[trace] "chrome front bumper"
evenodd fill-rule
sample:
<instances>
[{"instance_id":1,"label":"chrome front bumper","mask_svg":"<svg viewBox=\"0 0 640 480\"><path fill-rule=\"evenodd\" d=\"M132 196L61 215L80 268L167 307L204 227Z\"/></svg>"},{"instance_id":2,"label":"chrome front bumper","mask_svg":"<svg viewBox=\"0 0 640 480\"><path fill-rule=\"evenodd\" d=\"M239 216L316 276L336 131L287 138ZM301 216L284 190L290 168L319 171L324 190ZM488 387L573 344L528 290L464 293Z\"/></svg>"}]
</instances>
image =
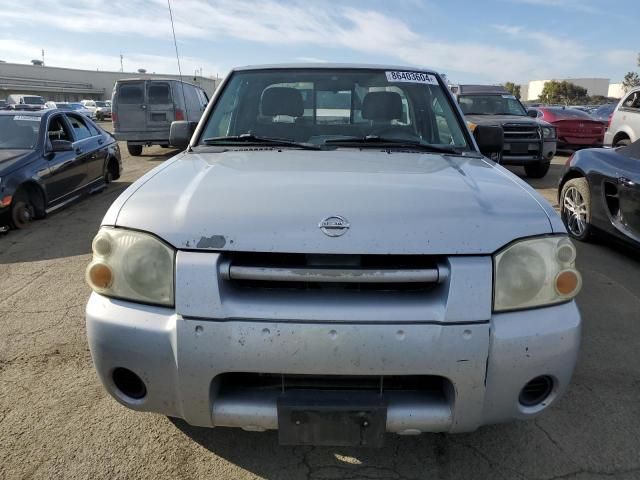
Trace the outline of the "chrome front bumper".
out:
<instances>
[{"instance_id":1,"label":"chrome front bumper","mask_svg":"<svg viewBox=\"0 0 640 480\"><path fill-rule=\"evenodd\" d=\"M176 314L174 310L109 299L93 293L86 310L88 340L97 372L107 391L122 404L135 410L155 412L184 419L192 425L240 427L249 430L277 429L277 394L257 390L240 395L220 395L215 378L224 373L238 372L322 375L433 375L445 378L452 388L442 395L389 392L386 431L407 434L426 432L462 432L475 430L481 425L535 416L556 400L567 388L574 368L580 341L580 315L574 302L546 308L492 315L490 320L481 322L404 322L400 323L282 322L247 319L220 320L189 318ZM525 383L540 375L549 375L554 381L554 388L547 400L534 407L523 407L517 399ZM126 396L113 384L112 373L117 366L130 369L142 378L147 388L147 395L139 401Z\"/></svg>"}]
</instances>

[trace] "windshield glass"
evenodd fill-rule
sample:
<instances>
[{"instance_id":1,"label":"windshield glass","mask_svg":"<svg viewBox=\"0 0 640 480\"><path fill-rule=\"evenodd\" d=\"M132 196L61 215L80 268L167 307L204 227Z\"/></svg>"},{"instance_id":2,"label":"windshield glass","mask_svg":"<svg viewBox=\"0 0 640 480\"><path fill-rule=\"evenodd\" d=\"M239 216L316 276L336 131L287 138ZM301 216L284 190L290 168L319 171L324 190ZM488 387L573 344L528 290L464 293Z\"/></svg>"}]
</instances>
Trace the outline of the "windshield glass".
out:
<instances>
[{"instance_id":1,"label":"windshield glass","mask_svg":"<svg viewBox=\"0 0 640 480\"><path fill-rule=\"evenodd\" d=\"M521 103L517 100L515 96L506 94L500 95L463 95L459 96L458 101L462 110L465 115L470 114L493 115L509 115L526 116L526 112Z\"/></svg>"},{"instance_id":2,"label":"windshield glass","mask_svg":"<svg viewBox=\"0 0 640 480\"><path fill-rule=\"evenodd\" d=\"M37 141L41 118L39 116L17 115L0 115L0 149L34 149Z\"/></svg>"},{"instance_id":3,"label":"windshield glass","mask_svg":"<svg viewBox=\"0 0 640 480\"><path fill-rule=\"evenodd\" d=\"M450 146L464 150L469 149L464 131L448 97L435 76L427 73L374 70L328 69L284 69L234 72L219 98L200 138L200 144L204 144L206 139L250 134L256 137L266 137L322 145L328 140L362 138L370 136L436 145Z\"/></svg>"},{"instance_id":4,"label":"windshield glass","mask_svg":"<svg viewBox=\"0 0 640 480\"><path fill-rule=\"evenodd\" d=\"M71 109L76 110L84 109L85 108L82 104L78 103L71 103L70 106Z\"/></svg>"},{"instance_id":5,"label":"windshield glass","mask_svg":"<svg viewBox=\"0 0 640 480\"><path fill-rule=\"evenodd\" d=\"M26 96L24 97L23 98L24 104L41 105L45 103L43 98L38 96Z\"/></svg>"},{"instance_id":6,"label":"windshield glass","mask_svg":"<svg viewBox=\"0 0 640 480\"><path fill-rule=\"evenodd\" d=\"M107 105L107 103L103 101L96 101L95 104L97 107L106 107Z\"/></svg>"},{"instance_id":7,"label":"windshield glass","mask_svg":"<svg viewBox=\"0 0 640 480\"><path fill-rule=\"evenodd\" d=\"M57 103L56 105L58 109L67 110L71 110L73 109L71 105L72 104L64 103Z\"/></svg>"}]
</instances>

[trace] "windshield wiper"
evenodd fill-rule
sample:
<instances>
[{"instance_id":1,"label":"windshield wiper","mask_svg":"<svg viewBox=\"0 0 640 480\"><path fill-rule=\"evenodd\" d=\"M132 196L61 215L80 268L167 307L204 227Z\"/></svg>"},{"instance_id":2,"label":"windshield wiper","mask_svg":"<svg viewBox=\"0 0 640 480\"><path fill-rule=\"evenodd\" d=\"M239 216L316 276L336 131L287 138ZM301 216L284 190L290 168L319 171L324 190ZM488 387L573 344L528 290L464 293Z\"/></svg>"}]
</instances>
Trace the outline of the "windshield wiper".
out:
<instances>
[{"instance_id":1,"label":"windshield wiper","mask_svg":"<svg viewBox=\"0 0 640 480\"><path fill-rule=\"evenodd\" d=\"M368 135L364 137L349 137L337 138L325 140L325 144L342 145L351 146L349 145L360 146L368 144L375 147L387 147L411 149L416 149L431 152L441 153L460 154L460 151L452 147L436 145L425 143L418 140L388 138L375 135Z\"/></svg>"},{"instance_id":2,"label":"windshield wiper","mask_svg":"<svg viewBox=\"0 0 640 480\"><path fill-rule=\"evenodd\" d=\"M235 136L227 136L206 138L201 142L207 145L235 145L245 143L278 146L287 146L310 150L321 150L322 146L314 144L294 141L286 139L267 137L257 136L250 133L247 133Z\"/></svg>"}]
</instances>

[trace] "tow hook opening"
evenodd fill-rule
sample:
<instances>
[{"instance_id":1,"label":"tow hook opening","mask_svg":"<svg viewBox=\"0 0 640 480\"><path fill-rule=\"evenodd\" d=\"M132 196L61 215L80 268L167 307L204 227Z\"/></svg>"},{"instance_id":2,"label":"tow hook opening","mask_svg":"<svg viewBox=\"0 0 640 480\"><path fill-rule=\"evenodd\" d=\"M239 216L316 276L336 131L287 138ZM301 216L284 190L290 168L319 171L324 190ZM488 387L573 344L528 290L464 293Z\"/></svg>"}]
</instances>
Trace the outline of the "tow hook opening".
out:
<instances>
[{"instance_id":1,"label":"tow hook opening","mask_svg":"<svg viewBox=\"0 0 640 480\"><path fill-rule=\"evenodd\" d=\"M539 405L547 399L553 391L554 383L553 379L547 375L542 375L534 378L524 385L519 396L519 401L522 406L527 407L534 407Z\"/></svg>"},{"instance_id":2,"label":"tow hook opening","mask_svg":"<svg viewBox=\"0 0 640 480\"><path fill-rule=\"evenodd\" d=\"M116 367L112 374L112 378L115 385L122 394L132 399L139 400L145 397L147 393L146 386L140 377L130 370L122 367Z\"/></svg>"}]
</instances>

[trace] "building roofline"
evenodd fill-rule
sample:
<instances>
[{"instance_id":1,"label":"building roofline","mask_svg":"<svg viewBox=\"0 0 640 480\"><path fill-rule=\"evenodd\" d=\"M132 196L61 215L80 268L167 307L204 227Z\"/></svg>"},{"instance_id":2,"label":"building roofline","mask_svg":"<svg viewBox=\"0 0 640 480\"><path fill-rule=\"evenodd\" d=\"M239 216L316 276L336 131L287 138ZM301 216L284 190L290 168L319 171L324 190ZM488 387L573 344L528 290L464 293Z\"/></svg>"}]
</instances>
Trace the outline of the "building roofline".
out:
<instances>
[{"instance_id":1,"label":"building roofline","mask_svg":"<svg viewBox=\"0 0 640 480\"><path fill-rule=\"evenodd\" d=\"M9 65L22 67L26 67L34 69L43 69L60 70L76 72L98 73L138 75L167 76L179 76L179 74L170 74L164 73L160 74L156 73L148 73L142 74L138 72L117 71L105 70L96 70L80 69L65 67L61 67L45 65L37 65L9 62L4 62L0 65L6 66ZM213 77L206 77L199 75L195 75L196 78L207 80L218 80ZM194 78L190 75L187 75L186 78Z\"/></svg>"}]
</instances>

